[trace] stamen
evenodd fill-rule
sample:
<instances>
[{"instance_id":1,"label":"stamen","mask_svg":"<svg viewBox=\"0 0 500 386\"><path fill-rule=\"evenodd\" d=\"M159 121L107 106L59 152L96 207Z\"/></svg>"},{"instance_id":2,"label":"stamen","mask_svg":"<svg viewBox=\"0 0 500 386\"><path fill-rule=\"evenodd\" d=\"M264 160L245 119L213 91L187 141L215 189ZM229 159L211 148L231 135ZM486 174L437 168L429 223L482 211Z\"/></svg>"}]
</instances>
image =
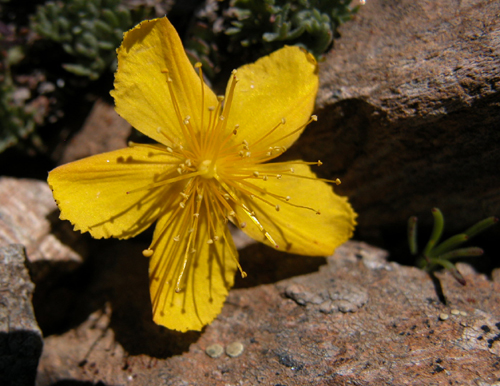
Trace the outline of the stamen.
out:
<instances>
[{"instance_id":1,"label":"stamen","mask_svg":"<svg viewBox=\"0 0 500 386\"><path fill-rule=\"evenodd\" d=\"M194 133L192 126L185 123L185 120L182 119L180 108L177 101L172 85L173 81L171 77L169 76L169 72L168 68L165 68L160 71L167 75L167 83L169 92L175 112L181 128L184 134L184 138L191 138L193 144L194 149L199 152L200 148L197 137ZM187 126L188 130L185 130ZM163 130L161 132L163 135ZM166 138L168 139L165 133Z\"/></svg>"},{"instance_id":2,"label":"stamen","mask_svg":"<svg viewBox=\"0 0 500 386\"><path fill-rule=\"evenodd\" d=\"M237 256L234 255L230 249L230 254L234 262L236 263L239 270L242 278L246 278L247 277L247 273L244 271L243 271L241 266L238 260ZM228 243L225 233L223 233L223 237L225 242Z\"/></svg>"},{"instance_id":3,"label":"stamen","mask_svg":"<svg viewBox=\"0 0 500 386\"><path fill-rule=\"evenodd\" d=\"M268 132L262 137L258 140L252 144L252 147L261 142L266 138L270 136L276 129L282 125L283 125L286 123L286 119L283 117L279 123L272 129Z\"/></svg>"},{"instance_id":4,"label":"stamen","mask_svg":"<svg viewBox=\"0 0 500 386\"><path fill-rule=\"evenodd\" d=\"M144 257L148 258L152 256L154 252L152 249L149 248L144 250L143 251L142 253Z\"/></svg>"},{"instance_id":5,"label":"stamen","mask_svg":"<svg viewBox=\"0 0 500 386\"><path fill-rule=\"evenodd\" d=\"M126 192L126 194L129 194L144 190L151 189L168 184L197 176L202 174L202 172L198 171L197 172L193 172L176 177L156 182L157 183L152 183L143 187L139 188ZM181 174L182 174L182 170L179 168L176 170Z\"/></svg>"},{"instance_id":6,"label":"stamen","mask_svg":"<svg viewBox=\"0 0 500 386\"><path fill-rule=\"evenodd\" d=\"M259 229L269 241L271 244L275 246L275 248L279 248L279 247L272 237L265 229L253 212L249 212L251 211L243 205L243 209L246 213L251 219L259 228Z\"/></svg>"},{"instance_id":7,"label":"stamen","mask_svg":"<svg viewBox=\"0 0 500 386\"><path fill-rule=\"evenodd\" d=\"M287 138L305 129L311 122L316 121L317 121L317 117L316 115L312 115L310 118L306 123L295 130L280 138L273 141L273 143L277 143L282 141Z\"/></svg>"},{"instance_id":8,"label":"stamen","mask_svg":"<svg viewBox=\"0 0 500 386\"><path fill-rule=\"evenodd\" d=\"M204 125L204 83L202 69L202 63L198 62L194 65L196 69L197 67L201 85L201 117L200 128L203 129Z\"/></svg>"}]
</instances>

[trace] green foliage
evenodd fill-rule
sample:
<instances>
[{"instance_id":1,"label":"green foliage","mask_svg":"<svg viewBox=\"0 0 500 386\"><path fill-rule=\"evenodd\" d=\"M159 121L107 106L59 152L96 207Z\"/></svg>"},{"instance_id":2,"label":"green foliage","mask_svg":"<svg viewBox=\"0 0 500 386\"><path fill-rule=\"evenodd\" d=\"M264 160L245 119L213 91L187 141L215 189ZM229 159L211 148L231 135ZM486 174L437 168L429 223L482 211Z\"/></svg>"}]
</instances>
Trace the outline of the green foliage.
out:
<instances>
[{"instance_id":1,"label":"green foliage","mask_svg":"<svg viewBox=\"0 0 500 386\"><path fill-rule=\"evenodd\" d=\"M449 270L458 282L465 285L465 281L463 277L450 260L463 257L479 256L483 254L483 250L477 247L457 248L458 247L476 235L484 231L498 222L498 219L494 217L487 218L477 223L462 233L451 237L439 244L444 228L444 218L441 211L437 208L433 208L432 212L434 219L434 226L429 240L422 255L417 261L417 265L428 272L432 272L439 266ZM415 257L418 253L417 240L417 217L410 217L408 224L408 239L410 251Z\"/></svg>"},{"instance_id":2,"label":"green foliage","mask_svg":"<svg viewBox=\"0 0 500 386\"><path fill-rule=\"evenodd\" d=\"M331 44L334 36L339 25L350 19L359 8L350 8L351 0L296 0L292 1L278 0L232 0L227 13L232 16L231 27L225 31L230 36L233 42L237 42L245 47L253 46L264 51L266 54L280 48L285 44L302 46L318 58L322 56Z\"/></svg>"},{"instance_id":3,"label":"green foliage","mask_svg":"<svg viewBox=\"0 0 500 386\"><path fill-rule=\"evenodd\" d=\"M2 60L0 64L0 152L2 152L7 148L17 144L19 140L27 137L35 129L34 112L24 104L26 96L23 96L22 90L15 88L10 71L10 66L20 61L23 57L22 49L16 46L2 52Z\"/></svg>"},{"instance_id":4,"label":"green foliage","mask_svg":"<svg viewBox=\"0 0 500 386\"><path fill-rule=\"evenodd\" d=\"M116 67L116 49L121 43L124 32L131 28L133 24L131 11L120 4L121 0L67 0L55 2L48 2L43 6L39 7L37 12L32 21L32 28L43 37L61 44L64 50L73 57L75 62L62 64L66 70L77 75L86 76L93 80L99 78L103 71L109 68L114 71Z\"/></svg>"},{"instance_id":5,"label":"green foliage","mask_svg":"<svg viewBox=\"0 0 500 386\"><path fill-rule=\"evenodd\" d=\"M185 40L185 48L192 62L202 62L204 74L211 79L218 73L226 55L236 59L242 63L248 63L287 45L298 45L309 51L318 59L329 49L336 34L338 26L350 19L360 6L351 7L351 0L232 0L228 2L222 2L215 0L206 0L205 5L196 12Z\"/></svg>"}]
</instances>

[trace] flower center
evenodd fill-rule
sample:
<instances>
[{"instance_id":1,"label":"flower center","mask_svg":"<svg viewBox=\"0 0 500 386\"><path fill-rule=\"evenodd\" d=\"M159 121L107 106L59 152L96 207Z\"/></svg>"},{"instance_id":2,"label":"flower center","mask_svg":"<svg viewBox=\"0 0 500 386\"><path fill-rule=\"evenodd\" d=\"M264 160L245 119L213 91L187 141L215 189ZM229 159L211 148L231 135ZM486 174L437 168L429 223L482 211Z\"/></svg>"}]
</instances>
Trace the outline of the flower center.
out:
<instances>
[{"instance_id":1,"label":"flower center","mask_svg":"<svg viewBox=\"0 0 500 386\"><path fill-rule=\"evenodd\" d=\"M214 178L216 175L216 169L217 169L214 161L210 160L203 160L198 167L198 171L202 173L200 176L204 178L209 179Z\"/></svg>"}]
</instances>

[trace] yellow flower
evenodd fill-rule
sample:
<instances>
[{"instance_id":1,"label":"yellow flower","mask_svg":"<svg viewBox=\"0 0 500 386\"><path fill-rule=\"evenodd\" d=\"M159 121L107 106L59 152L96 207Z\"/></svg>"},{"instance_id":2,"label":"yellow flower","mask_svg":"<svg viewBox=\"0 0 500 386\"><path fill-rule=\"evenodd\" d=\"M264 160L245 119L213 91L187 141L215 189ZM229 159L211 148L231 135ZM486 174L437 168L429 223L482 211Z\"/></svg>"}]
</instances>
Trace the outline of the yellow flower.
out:
<instances>
[{"instance_id":1,"label":"yellow flower","mask_svg":"<svg viewBox=\"0 0 500 386\"><path fill-rule=\"evenodd\" d=\"M50 172L48 180L61 212L61 218L73 222L76 231L89 232L94 238L113 237L124 239L135 236L157 221L152 243L143 253L150 261L150 288L154 322L178 331L199 330L219 314L239 266L237 253L227 226L228 219L250 236L281 250L304 255L329 255L352 235L356 216L345 198L335 195L330 185L315 177L308 165L321 163L300 161L265 163L281 155L299 136L308 123L317 118L311 116L318 85L317 64L312 56L296 47L287 47L233 72L224 97L217 97L203 82L201 66L192 67L185 53L179 37L166 17L144 22L127 33L118 52L118 66L113 93L117 112L142 133L156 140L158 144L131 144L128 148L94 156L59 167Z\"/></svg>"}]
</instances>

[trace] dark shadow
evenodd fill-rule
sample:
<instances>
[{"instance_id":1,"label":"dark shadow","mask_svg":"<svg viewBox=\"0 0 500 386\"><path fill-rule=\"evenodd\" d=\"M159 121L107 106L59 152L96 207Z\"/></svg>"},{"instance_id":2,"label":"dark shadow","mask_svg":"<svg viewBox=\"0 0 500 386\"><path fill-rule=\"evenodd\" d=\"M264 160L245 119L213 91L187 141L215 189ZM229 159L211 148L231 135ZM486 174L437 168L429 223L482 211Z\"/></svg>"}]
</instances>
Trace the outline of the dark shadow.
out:
<instances>
[{"instance_id":1,"label":"dark shadow","mask_svg":"<svg viewBox=\"0 0 500 386\"><path fill-rule=\"evenodd\" d=\"M445 296L443 290L440 280L435 276L433 272L429 272L428 274L430 278L432 281L436 294L437 295L439 300L443 305L447 305L447 301Z\"/></svg>"},{"instance_id":2,"label":"dark shadow","mask_svg":"<svg viewBox=\"0 0 500 386\"><path fill-rule=\"evenodd\" d=\"M73 267L71 262L38 262L32 265L31 270L36 281L36 288L33 300L36 317L45 336L64 333L88 320L89 315L99 310L105 310L109 304L110 316L108 327L114 332L115 340L122 345L129 355L138 355L143 354L157 358L165 358L183 353L189 350L190 345L198 340L202 333L198 332L179 333L157 325L152 321L152 310L149 293L148 260L142 256L142 252L148 245L152 237L152 228L132 240L94 240L87 235L83 235L64 229L68 222L62 223L55 215L50 217L54 222L54 235L67 245L76 246L87 256L81 266ZM273 283L293 276L316 272L320 266L325 264L325 258L286 254L261 244L254 244L240 251L240 259L243 269L248 273L248 277L244 279L237 273L235 288L247 288L263 284ZM82 356L81 361L84 366L86 358ZM85 248L80 247L81 242L85 244Z\"/></svg>"},{"instance_id":3,"label":"dark shadow","mask_svg":"<svg viewBox=\"0 0 500 386\"><path fill-rule=\"evenodd\" d=\"M326 264L325 257L303 256L285 253L259 243L249 246L239 251L240 257L240 264L248 276L243 279L238 272L236 275L234 288L248 288L263 284L273 283L295 276L302 275L318 271L320 266Z\"/></svg>"},{"instance_id":4,"label":"dark shadow","mask_svg":"<svg viewBox=\"0 0 500 386\"><path fill-rule=\"evenodd\" d=\"M61 380L51 385L52 386L113 386L111 385L107 385L100 381L96 383L90 382L81 381L73 380Z\"/></svg>"},{"instance_id":5,"label":"dark shadow","mask_svg":"<svg viewBox=\"0 0 500 386\"><path fill-rule=\"evenodd\" d=\"M30 386L34 385L39 358L41 354L43 345L42 339L40 335L32 331L17 330L8 333L0 332L0 385L5 386Z\"/></svg>"}]
</instances>

